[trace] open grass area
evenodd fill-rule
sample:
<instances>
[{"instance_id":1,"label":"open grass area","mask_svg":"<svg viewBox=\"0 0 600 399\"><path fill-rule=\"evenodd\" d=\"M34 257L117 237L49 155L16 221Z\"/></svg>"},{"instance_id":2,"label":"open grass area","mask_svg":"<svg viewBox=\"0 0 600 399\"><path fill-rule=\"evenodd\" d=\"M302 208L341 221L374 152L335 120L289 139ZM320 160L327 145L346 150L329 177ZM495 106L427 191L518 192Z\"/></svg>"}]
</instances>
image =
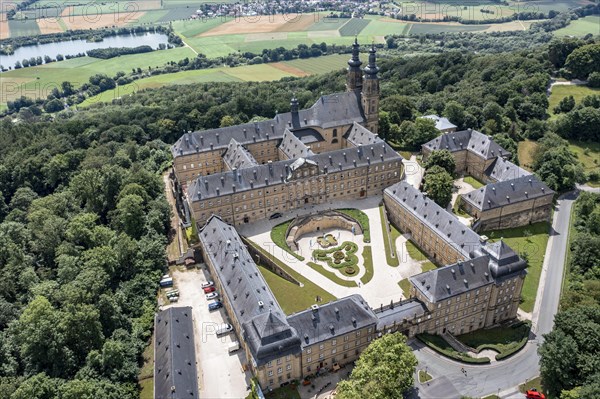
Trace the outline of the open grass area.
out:
<instances>
[{"instance_id":1,"label":"open grass area","mask_svg":"<svg viewBox=\"0 0 600 399\"><path fill-rule=\"evenodd\" d=\"M144 362L140 370L138 377L138 382L141 387L140 399L153 399L153 392L154 360L154 354L153 339L151 338L148 345L145 349L142 355Z\"/></svg>"},{"instance_id":2,"label":"open grass area","mask_svg":"<svg viewBox=\"0 0 600 399\"><path fill-rule=\"evenodd\" d=\"M474 189L478 189L484 186L484 184L475 178L471 176L465 176L463 180L466 183L471 185Z\"/></svg>"},{"instance_id":3,"label":"open grass area","mask_svg":"<svg viewBox=\"0 0 600 399\"><path fill-rule=\"evenodd\" d=\"M537 377L535 378L530 380L525 383L520 385L518 390L522 393L524 393L528 390L534 388L541 392L545 394L546 393L544 389L543 389L541 377Z\"/></svg>"},{"instance_id":4,"label":"open grass area","mask_svg":"<svg viewBox=\"0 0 600 399\"><path fill-rule=\"evenodd\" d=\"M362 284L367 284L373 278L374 272L371 246L365 246L362 253L363 260L366 271L361 280Z\"/></svg>"},{"instance_id":5,"label":"open grass area","mask_svg":"<svg viewBox=\"0 0 600 399\"><path fill-rule=\"evenodd\" d=\"M434 263L430 261L426 261L421 264L422 272L424 272L432 270L437 268L435 264Z\"/></svg>"},{"instance_id":6,"label":"open grass area","mask_svg":"<svg viewBox=\"0 0 600 399\"><path fill-rule=\"evenodd\" d=\"M466 32L471 32L482 31L488 29L491 25L467 25L453 24L431 23L411 23L409 33L411 35L415 35L436 34L443 33Z\"/></svg>"},{"instance_id":7,"label":"open grass area","mask_svg":"<svg viewBox=\"0 0 600 399\"><path fill-rule=\"evenodd\" d=\"M370 243L370 231L369 218L365 213L360 210L356 209L336 209L336 210L349 216L355 219L360 225L363 231L363 241L366 243Z\"/></svg>"},{"instance_id":8,"label":"open grass area","mask_svg":"<svg viewBox=\"0 0 600 399\"><path fill-rule=\"evenodd\" d=\"M389 226L392 231L390 232L387 227L388 225L387 220L385 217L385 209L383 205L379 206L380 213L381 223L387 263L390 266L396 267L399 266L399 261L398 257L396 253L395 242L396 239L400 234L391 223Z\"/></svg>"},{"instance_id":9,"label":"open grass area","mask_svg":"<svg viewBox=\"0 0 600 399\"><path fill-rule=\"evenodd\" d=\"M523 284L521 309L526 312L532 312L536 297L544 257L549 235L550 224L547 222L541 222L535 224L516 228L482 232L482 235L487 235L491 242L497 241L501 238L516 252L528 261L527 275Z\"/></svg>"},{"instance_id":10,"label":"open grass area","mask_svg":"<svg viewBox=\"0 0 600 399\"><path fill-rule=\"evenodd\" d=\"M293 220L289 220L285 222L273 227L270 236L272 241L278 246L282 249L289 253L296 258L302 261L304 260L304 257L294 252L288 245L286 241L286 233L289 226L292 221Z\"/></svg>"},{"instance_id":11,"label":"open grass area","mask_svg":"<svg viewBox=\"0 0 600 399\"><path fill-rule=\"evenodd\" d=\"M418 373L418 379L420 383L424 383L431 380L432 378L430 374L429 374L424 370L419 370Z\"/></svg>"},{"instance_id":12,"label":"open grass area","mask_svg":"<svg viewBox=\"0 0 600 399\"><path fill-rule=\"evenodd\" d=\"M409 256L413 259L417 261L428 260L428 258L426 254L418 247L411 241L407 241L406 244L406 248Z\"/></svg>"},{"instance_id":13,"label":"open grass area","mask_svg":"<svg viewBox=\"0 0 600 399\"><path fill-rule=\"evenodd\" d=\"M533 155L538 144L534 141L530 140L525 140L518 143L518 156L519 162L521 167L529 171L532 171L533 163Z\"/></svg>"},{"instance_id":14,"label":"open grass area","mask_svg":"<svg viewBox=\"0 0 600 399\"><path fill-rule=\"evenodd\" d=\"M405 278L398 282L398 284L402 290L403 294L405 298L409 298L410 296L410 290L412 285L408 279L409 278Z\"/></svg>"},{"instance_id":15,"label":"open grass area","mask_svg":"<svg viewBox=\"0 0 600 399\"><path fill-rule=\"evenodd\" d=\"M419 340L432 349L437 352L458 361L477 364L490 363L490 359L486 357L482 358L473 358L466 354L458 352L451 347L441 336L428 334L424 333L425 334L419 334L416 336Z\"/></svg>"},{"instance_id":16,"label":"open grass area","mask_svg":"<svg viewBox=\"0 0 600 399\"><path fill-rule=\"evenodd\" d=\"M577 157L582 164L586 173L589 173L595 171L600 173L600 143L594 142L582 142L573 140L569 140L569 148ZM600 186L600 182L587 181L587 184L596 187Z\"/></svg>"},{"instance_id":17,"label":"open grass area","mask_svg":"<svg viewBox=\"0 0 600 399\"><path fill-rule=\"evenodd\" d=\"M153 399L154 395L153 378L147 378L149 379L142 380L138 382L141 388L140 395L140 399Z\"/></svg>"},{"instance_id":18,"label":"open grass area","mask_svg":"<svg viewBox=\"0 0 600 399\"><path fill-rule=\"evenodd\" d=\"M330 72L336 70L345 68L346 65L349 58L349 54L334 54L336 55L322 56L323 57L304 59L297 59L284 62L285 64L303 71L309 74L320 74Z\"/></svg>"},{"instance_id":19,"label":"open grass area","mask_svg":"<svg viewBox=\"0 0 600 399\"><path fill-rule=\"evenodd\" d=\"M600 34L600 16L596 15L590 15L570 22L567 26L558 30L554 31L554 35L559 36L576 36L581 37L591 33L592 34L596 35Z\"/></svg>"},{"instance_id":20,"label":"open grass area","mask_svg":"<svg viewBox=\"0 0 600 399\"><path fill-rule=\"evenodd\" d=\"M326 270L324 266L317 264L313 262L308 262L307 265L324 276L329 279L333 282L339 285L347 287L357 287L356 281L351 281L345 280L336 275L336 273L332 271Z\"/></svg>"},{"instance_id":21,"label":"open grass area","mask_svg":"<svg viewBox=\"0 0 600 399\"><path fill-rule=\"evenodd\" d=\"M300 395L296 387L292 385L286 385L288 386L281 387L276 389L271 392L266 394L265 397L267 399L300 399Z\"/></svg>"},{"instance_id":22,"label":"open grass area","mask_svg":"<svg viewBox=\"0 0 600 399\"><path fill-rule=\"evenodd\" d=\"M509 356L521 349L526 343L528 339L530 328L530 322L522 322L509 327L499 327L488 329L482 329L461 335L455 336L458 340L466 345L475 349L479 352L486 349L491 349L500 353L496 356L496 360L500 360Z\"/></svg>"},{"instance_id":23,"label":"open grass area","mask_svg":"<svg viewBox=\"0 0 600 399\"><path fill-rule=\"evenodd\" d=\"M552 87L552 91L549 99L549 103L548 112L551 116L555 115L553 111L562 99L569 96L573 96L575 100L576 104L580 104L584 97L595 94L598 95L600 94L600 88L591 88L584 85L556 85Z\"/></svg>"}]
</instances>

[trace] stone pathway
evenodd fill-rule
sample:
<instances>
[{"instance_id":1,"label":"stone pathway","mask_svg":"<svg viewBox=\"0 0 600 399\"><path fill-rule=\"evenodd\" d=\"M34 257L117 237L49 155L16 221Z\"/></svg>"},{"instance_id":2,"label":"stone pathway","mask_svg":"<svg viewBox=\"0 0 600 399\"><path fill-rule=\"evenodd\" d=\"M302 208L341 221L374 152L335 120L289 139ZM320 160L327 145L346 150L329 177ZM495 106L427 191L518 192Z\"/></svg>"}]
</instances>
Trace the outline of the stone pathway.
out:
<instances>
[{"instance_id":1,"label":"stone pathway","mask_svg":"<svg viewBox=\"0 0 600 399\"><path fill-rule=\"evenodd\" d=\"M460 178L454 181L455 187L458 187L458 190L452 194L452 198L451 202L449 206L449 211L455 215L464 225L470 227L473 220L473 217L465 217L457 214L452 211L456 202L458 199L459 195L466 194L476 189L470 184L465 182L464 183L464 178Z\"/></svg>"},{"instance_id":2,"label":"stone pathway","mask_svg":"<svg viewBox=\"0 0 600 399\"><path fill-rule=\"evenodd\" d=\"M416 155L412 155L409 160L405 159L403 160L405 177L406 182L418 189L419 189L420 184L424 174L424 170L419 164L416 159Z\"/></svg>"}]
</instances>

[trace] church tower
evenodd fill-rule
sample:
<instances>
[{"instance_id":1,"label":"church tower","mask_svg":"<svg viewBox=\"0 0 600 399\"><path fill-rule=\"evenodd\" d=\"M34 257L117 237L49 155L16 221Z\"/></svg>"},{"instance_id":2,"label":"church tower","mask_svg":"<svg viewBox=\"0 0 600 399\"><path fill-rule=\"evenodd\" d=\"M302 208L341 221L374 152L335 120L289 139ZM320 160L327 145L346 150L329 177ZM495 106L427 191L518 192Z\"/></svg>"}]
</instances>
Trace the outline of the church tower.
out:
<instances>
[{"instance_id":1,"label":"church tower","mask_svg":"<svg viewBox=\"0 0 600 399\"><path fill-rule=\"evenodd\" d=\"M366 119L366 123L365 127L374 133L378 133L378 120L379 114L378 110L380 89L379 88L379 78L378 76L379 68L376 63L376 50L373 44L369 52L369 60L368 64L364 69L363 83L362 87L361 98L363 108Z\"/></svg>"},{"instance_id":2,"label":"church tower","mask_svg":"<svg viewBox=\"0 0 600 399\"><path fill-rule=\"evenodd\" d=\"M347 81L346 85L347 91L353 91L362 88L362 73L361 68L362 62L359 58L359 49L360 47L355 37L355 41L352 46L352 58L348 61L347 76Z\"/></svg>"}]
</instances>

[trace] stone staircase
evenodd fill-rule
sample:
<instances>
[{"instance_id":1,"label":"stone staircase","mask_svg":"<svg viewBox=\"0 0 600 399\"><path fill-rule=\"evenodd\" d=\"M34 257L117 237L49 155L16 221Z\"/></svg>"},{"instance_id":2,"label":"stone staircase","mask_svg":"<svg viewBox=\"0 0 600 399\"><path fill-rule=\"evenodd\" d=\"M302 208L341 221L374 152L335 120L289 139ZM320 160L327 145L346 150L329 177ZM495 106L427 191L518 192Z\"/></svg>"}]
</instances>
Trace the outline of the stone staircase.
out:
<instances>
[{"instance_id":1,"label":"stone staircase","mask_svg":"<svg viewBox=\"0 0 600 399\"><path fill-rule=\"evenodd\" d=\"M442 335L442 336L447 343L454 349L459 352L464 353L476 353L476 350L464 344L458 340L451 334L447 332L443 334Z\"/></svg>"}]
</instances>

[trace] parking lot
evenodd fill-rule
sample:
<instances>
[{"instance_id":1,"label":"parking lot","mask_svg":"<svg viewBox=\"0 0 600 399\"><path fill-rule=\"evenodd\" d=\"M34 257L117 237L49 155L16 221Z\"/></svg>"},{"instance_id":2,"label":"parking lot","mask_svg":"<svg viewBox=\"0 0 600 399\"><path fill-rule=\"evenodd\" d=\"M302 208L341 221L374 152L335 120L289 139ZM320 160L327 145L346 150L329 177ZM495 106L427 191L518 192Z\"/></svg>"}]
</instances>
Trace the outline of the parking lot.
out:
<instances>
[{"instance_id":1,"label":"parking lot","mask_svg":"<svg viewBox=\"0 0 600 399\"><path fill-rule=\"evenodd\" d=\"M242 349L230 354L228 348L231 342L236 341L240 342L233 332L220 337L216 336L215 332L222 323L230 323L223 308L209 313L208 302L202 289L201 283L211 280L205 266L197 268L184 271L172 269L171 275L175 284L175 288L179 290L179 301L164 307L175 306L191 306L193 315L199 391L200 398L222 399L229 398L245 398L249 392L246 388L250 385L251 373L243 371L242 365L246 363L246 356Z\"/></svg>"}]
</instances>

